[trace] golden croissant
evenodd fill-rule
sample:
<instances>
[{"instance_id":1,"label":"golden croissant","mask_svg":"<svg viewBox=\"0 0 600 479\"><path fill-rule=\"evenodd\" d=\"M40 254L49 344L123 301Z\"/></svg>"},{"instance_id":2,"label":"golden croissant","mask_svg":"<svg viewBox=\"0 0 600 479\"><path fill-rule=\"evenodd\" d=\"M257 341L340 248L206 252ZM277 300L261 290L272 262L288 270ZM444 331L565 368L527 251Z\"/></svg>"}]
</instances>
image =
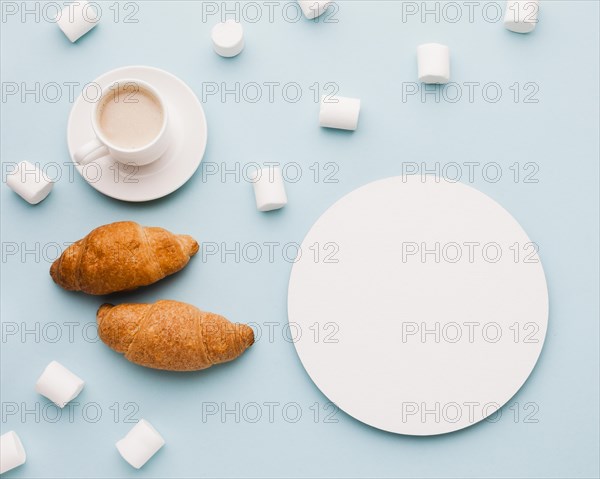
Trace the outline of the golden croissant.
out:
<instances>
[{"instance_id":1,"label":"golden croissant","mask_svg":"<svg viewBox=\"0 0 600 479\"><path fill-rule=\"evenodd\" d=\"M254 343L254 332L249 325L232 323L220 315L202 311L189 304L168 300L162 300L152 304L123 304L116 306L109 304L101 305L97 313L98 333L102 341L116 352L124 354L126 359L136 364L151 368L175 371L191 371L205 369L213 365L233 360L239 356Z\"/></svg>"},{"instance_id":2,"label":"golden croissant","mask_svg":"<svg viewBox=\"0 0 600 479\"><path fill-rule=\"evenodd\" d=\"M164 229L156 227L144 227L134 222L127 221L114 223L98 227L82 239L68 247L51 266L50 273L53 280L64 289L98 295L130 290L153 283L184 268L192 257L197 253L200 245L189 235L175 235Z\"/></svg>"}]
</instances>

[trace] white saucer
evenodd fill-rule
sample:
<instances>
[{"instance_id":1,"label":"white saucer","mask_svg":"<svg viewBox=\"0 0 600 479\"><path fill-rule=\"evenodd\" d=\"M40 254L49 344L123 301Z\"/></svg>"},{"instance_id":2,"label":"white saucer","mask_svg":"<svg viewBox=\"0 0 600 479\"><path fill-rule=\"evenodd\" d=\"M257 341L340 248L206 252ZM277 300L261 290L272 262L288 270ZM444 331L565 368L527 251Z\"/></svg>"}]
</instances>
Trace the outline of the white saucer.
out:
<instances>
[{"instance_id":1,"label":"white saucer","mask_svg":"<svg viewBox=\"0 0 600 479\"><path fill-rule=\"evenodd\" d=\"M293 265L288 291L288 314L299 339L294 344L304 367L319 389L340 408L362 422L390 432L413 435L436 435L461 429L485 419L509 401L530 375L542 350L548 323L548 292L542 265L525 232L511 215L497 203L472 187L427 177L394 177L367 184L339 200L318 219L302 243L300 259ZM438 242L441 254L410 254L418 244L418 251L434 251ZM460 245L463 256L457 262L458 250L454 244ZM496 262L496 251L503 252Z\"/></svg>"},{"instance_id":2,"label":"white saucer","mask_svg":"<svg viewBox=\"0 0 600 479\"><path fill-rule=\"evenodd\" d=\"M170 119L169 127L173 129L174 142L163 156L149 165L138 167L123 165L107 157L83 167L76 164L77 170L88 183L103 194L123 201L138 202L153 200L167 195L178 189L190 179L200 165L205 151L207 139L207 125L202 105L190 87L177 77L161 69L144 66L132 66L115 69L104 74L92 82L85 97L83 92L74 103L68 120L67 135L68 148L72 159L74 151L90 140L94 138L90 117L94 99L97 94L96 84L103 88L122 78L138 78L151 84L164 94L169 109Z\"/></svg>"}]
</instances>

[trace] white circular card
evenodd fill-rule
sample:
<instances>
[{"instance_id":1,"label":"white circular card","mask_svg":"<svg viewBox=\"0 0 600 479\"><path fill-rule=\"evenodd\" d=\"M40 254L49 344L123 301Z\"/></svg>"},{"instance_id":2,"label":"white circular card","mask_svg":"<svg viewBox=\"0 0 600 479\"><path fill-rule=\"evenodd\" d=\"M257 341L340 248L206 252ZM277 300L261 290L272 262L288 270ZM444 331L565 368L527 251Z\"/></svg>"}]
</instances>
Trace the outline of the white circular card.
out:
<instances>
[{"instance_id":1,"label":"white circular card","mask_svg":"<svg viewBox=\"0 0 600 479\"><path fill-rule=\"evenodd\" d=\"M325 395L347 413L366 424L391 432L414 435L435 435L462 429L495 413L520 389L534 368L545 340L548 318L548 296L545 278L535 245L512 216L496 202L472 187L430 176L392 177L368 184L343 197L321 216L302 242L301 255L293 267L289 284L288 307L290 331L297 331L295 345L306 371Z\"/></svg>"}]
</instances>

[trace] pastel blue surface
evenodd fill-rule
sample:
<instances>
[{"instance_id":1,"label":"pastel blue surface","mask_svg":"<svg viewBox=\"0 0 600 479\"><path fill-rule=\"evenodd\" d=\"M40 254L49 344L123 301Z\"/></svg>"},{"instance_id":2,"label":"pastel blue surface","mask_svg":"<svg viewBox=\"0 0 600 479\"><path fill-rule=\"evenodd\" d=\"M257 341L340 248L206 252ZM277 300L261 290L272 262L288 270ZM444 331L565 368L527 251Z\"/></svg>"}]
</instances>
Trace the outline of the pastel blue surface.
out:
<instances>
[{"instance_id":1,"label":"pastel blue surface","mask_svg":"<svg viewBox=\"0 0 600 479\"><path fill-rule=\"evenodd\" d=\"M28 462L5 477L456 477L595 477L599 476L598 183L598 3L590 1L543 1L538 28L529 36L505 31L493 2L474 2L472 22L467 5L458 2L462 18L439 3L440 21L431 14L421 21L422 2L341 1L332 23L284 20L296 16L295 5L276 5L271 20L267 4L257 3L263 17L252 24L257 11L242 9L247 48L236 59L224 60L212 52L209 31L220 15L204 17L201 2L149 2L105 4L100 25L73 46L47 18L20 17L21 2L8 2L20 11L1 20L2 92L40 85L41 97L3 96L1 118L2 191L1 356L2 432L16 430L27 448ZM462 166L462 178L507 207L540 248L550 294L550 323L545 348L533 375L497 418L453 434L428 438L397 436L368 427L339 411L328 420L327 402L303 369L291 342L285 340L287 284L292 264L282 257L283 246L300 241L320 214L341 196L370 181L398 174L423 162L429 168ZM95 311L105 299L63 291L51 282L47 272L59 245L76 240L98 225L127 219L191 234L221 253L240 244L241 258L233 254L197 256L183 272L138 292L109 299L115 302L172 299L190 302L240 322L251 322L263 333L255 345L237 361L199 373L177 374L148 370L129 363L98 341L94 333ZM76 81L75 92L105 71L128 64L146 64L168 70L186 81L201 98L212 87L233 89L239 81L242 97L212 95L203 99L210 133L203 166L181 190L159 201L131 205L102 196L76 174L71 180L65 130L71 104L66 83ZM449 44L452 57L452 78L462 90L462 99L452 103L457 91L448 87L438 103L432 95L401 95L416 86L416 45L430 40ZM281 211L264 215L255 210L252 186L243 175L220 174L251 162L279 162L286 165L289 204ZM61 177L47 200L32 208L8 189L3 181L9 164L24 159L44 165L60 165ZM33 391L34 383L46 364L55 358L87 381L78 403L61 414ZM319 129L315 92L330 82L339 85L339 94L363 99L359 129L353 133ZM168 444L139 472L121 460L113 444L141 417L148 419L164 436ZM254 263L248 246L249 242L261 245L263 258ZM270 262L266 242L276 242L274 260ZM281 87L296 82L303 96L291 103L296 86ZM266 82L278 82L271 103ZM263 98L253 103L257 88L250 83L260 84ZM58 83L63 96L53 103L56 93L51 84ZM470 102L468 82L479 83ZM421 11L409 17L406 2ZM475 162L473 178L468 176L468 162ZM123 22L128 13L138 23ZM299 165L302 177L292 183ZM503 176L493 183L498 167Z\"/></svg>"}]
</instances>

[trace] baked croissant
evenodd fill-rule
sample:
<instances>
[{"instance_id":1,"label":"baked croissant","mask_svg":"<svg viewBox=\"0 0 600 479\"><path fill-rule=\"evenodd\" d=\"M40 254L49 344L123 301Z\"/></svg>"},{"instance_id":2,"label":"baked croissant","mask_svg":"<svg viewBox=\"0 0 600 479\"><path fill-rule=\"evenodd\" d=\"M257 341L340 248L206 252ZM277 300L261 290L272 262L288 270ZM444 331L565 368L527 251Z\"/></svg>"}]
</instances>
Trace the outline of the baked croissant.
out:
<instances>
[{"instance_id":1,"label":"baked croissant","mask_svg":"<svg viewBox=\"0 0 600 479\"><path fill-rule=\"evenodd\" d=\"M124 354L126 359L136 364L151 368L175 371L190 371L206 369L213 365L233 360L239 356L254 343L254 332L248 325L231 323L225 318L216 314L202 311L189 304L168 300L162 300L152 304L123 304L116 306L104 303L97 312L98 334L102 341L116 352Z\"/></svg>"},{"instance_id":2,"label":"baked croissant","mask_svg":"<svg viewBox=\"0 0 600 479\"><path fill-rule=\"evenodd\" d=\"M95 295L102 295L121 291L132 290L155 282L184 268L191 257L197 253L200 245L190 236L173 234L164 229L156 227L144 227L134 222L126 221L101 226L95 229L85 237L68 247L51 266L50 274L55 283L68 290L79 291Z\"/></svg>"}]
</instances>

